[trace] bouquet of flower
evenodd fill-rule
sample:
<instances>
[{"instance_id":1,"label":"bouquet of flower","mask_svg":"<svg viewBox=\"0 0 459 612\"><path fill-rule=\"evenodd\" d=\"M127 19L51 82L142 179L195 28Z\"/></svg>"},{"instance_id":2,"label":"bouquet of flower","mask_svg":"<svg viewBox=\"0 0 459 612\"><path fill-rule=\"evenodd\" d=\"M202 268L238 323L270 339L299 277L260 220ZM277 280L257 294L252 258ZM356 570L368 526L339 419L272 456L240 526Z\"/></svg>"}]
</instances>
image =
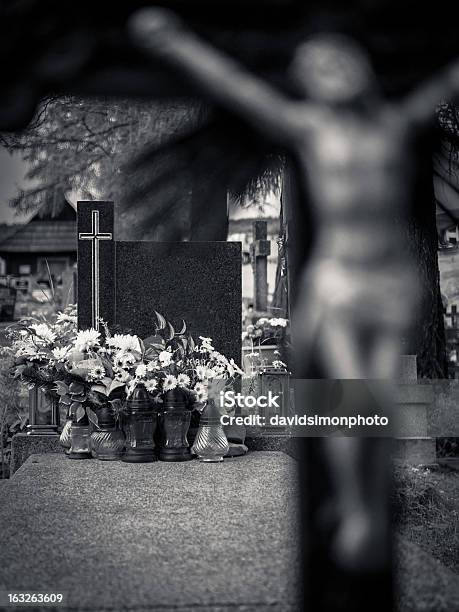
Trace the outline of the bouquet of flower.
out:
<instances>
[{"instance_id":1,"label":"bouquet of flower","mask_svg":"<svg viewBox=\"0 0 459 612\"><path fill-rule=\"evenodd\" d=\"M86 415L97 424L97 415L92 408L110 403L116 416L122 408L123 401L130 396L138 385L143 385L155 401L160 402L163 394L178 387L185 390L194 403L201 404L207 400L210 384L217 380L228 386L235 377L243 373L233 360L226 357L215 349L210 338L202 337L196 342L188 332L185 321L178 333L161 314L155 312L155 334L142 341L137 335L112 333L102 320L103 333L94 329L77 330L76 308L70 306L50 322L33 319L24 320L10 327L9 334L13 341L11 349L15 359L14 376L34 385L49 384L60 397L60 402L68 407L69 413L79 421Z\"/></svg>"}]
</instances>

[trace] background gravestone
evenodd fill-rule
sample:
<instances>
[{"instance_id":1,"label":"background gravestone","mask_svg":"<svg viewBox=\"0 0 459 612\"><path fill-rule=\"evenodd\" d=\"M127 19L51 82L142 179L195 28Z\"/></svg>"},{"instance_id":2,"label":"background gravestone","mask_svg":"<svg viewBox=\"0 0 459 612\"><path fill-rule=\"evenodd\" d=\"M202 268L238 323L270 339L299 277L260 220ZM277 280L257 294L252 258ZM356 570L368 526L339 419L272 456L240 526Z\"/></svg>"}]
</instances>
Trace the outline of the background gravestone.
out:
<instances>
[{"instance_id":1,"label":"background gravestone","mask_svg":"<svg viewBox=\"0 0 459 612\"><path fill-rule=\"evenodd\" d=\"M78 202L78 328L98 327L96 314L109 323L144 338L154 332L155 310L164 315L179 330L183 319L187 322L190 333L196 338L200 335L212 337L216 348L240 364L241 360L242 282L241 277L242 263L241 244L236 242L185 242L179 243L127 242L114 241L113 202Z\"/></svg>"}]
</instances>

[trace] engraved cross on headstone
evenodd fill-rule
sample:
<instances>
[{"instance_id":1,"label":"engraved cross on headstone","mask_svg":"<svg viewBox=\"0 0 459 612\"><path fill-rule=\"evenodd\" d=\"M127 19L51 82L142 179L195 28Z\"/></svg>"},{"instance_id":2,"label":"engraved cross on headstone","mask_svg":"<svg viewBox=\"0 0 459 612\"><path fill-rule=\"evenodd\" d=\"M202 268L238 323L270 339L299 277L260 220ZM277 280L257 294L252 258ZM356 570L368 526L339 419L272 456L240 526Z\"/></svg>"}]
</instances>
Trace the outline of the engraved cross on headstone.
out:
<instances>
[{"instance_id":1,"label":"engraved cross on headstone","mask_svg":"<svg viewBox=\"0 0 459 612\"><path fill-rule=\"evenodd\" d=\"M79 328L85 328L92 327L99 331L101 318L109 323L113 323L114 293L115 289L114 266L113 202L78 202L78 254L79 276L78 282Z\"/></svg>"}]
</instances>

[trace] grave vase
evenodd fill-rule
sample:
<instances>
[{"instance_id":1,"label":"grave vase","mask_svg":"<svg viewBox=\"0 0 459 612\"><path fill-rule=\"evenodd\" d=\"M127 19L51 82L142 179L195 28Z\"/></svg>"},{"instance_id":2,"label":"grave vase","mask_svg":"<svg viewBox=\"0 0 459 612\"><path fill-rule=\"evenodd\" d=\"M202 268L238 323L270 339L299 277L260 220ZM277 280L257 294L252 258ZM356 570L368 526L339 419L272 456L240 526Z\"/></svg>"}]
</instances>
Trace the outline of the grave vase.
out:
<instances>
[{"instance_id":1,"label":"grave vase","mask_svg":"<svg viewBox=\"0 0 459 612\"><path fill-rule=\"evenodd\" d=\"M157 423L157 414L153 407L151 399L148 393L143 385L138 385L134 390L131 396L126 403L126 413L124 421L124 430L126 437L126 451L121 461L136 463L151 462L156 461L154 436Z\"/></svg>"},{"instance_id":2,"label":"grave vase","mask_svg":"<svg viewBox=\"0 0 459 612\"><path fill-rule=\"evenodd\" d=\"M200 419L200 425L191 451L203 462L221 462L229 450L229 444L220 421L220 414L213 400L208 400Z\"/></svg>"},{"instance_id":3,"label":"grave vase","mask_svg":"<svg viewBox=\"0 0 459 612\"><path fill-rule=\"evenodd\" d=\"M73 459L84 459L91 458L90 445L90 439L89 422L86 414L83 419L77 421L75 415L72 419L72 423L70 433L71 446L67 454L68 458Z\"/></svg>"},{"instance_id":4,"label":"grave vase","mask_svg":"<svg viewBox=\"0 0 459 612\"><path fill-rule=\"evenodd\" d=\"M187 437L187 433L190 426L191 415L191 411L188 406L189 401L188 394L178 387L163 394L163 408L159 414L159 421L161 430L159 456L159 460L173 462L190 460L193 458L191 454L190 447Z\"/></svg>"},{"instance_id":5,"label":"grave vase","mask_svg":"<svg viewBox=\"0 0 459 612\"><path fill-rule=\"evenodd\" d=\"M112 461L121 459L124 452L125 444L125 435L117 425L111 407L107 405L102 407L97 411L98 423L98 427L92 431L90 437L91 449L91 453L94 458L105 461Z\"/></svg>"}]
</instances>

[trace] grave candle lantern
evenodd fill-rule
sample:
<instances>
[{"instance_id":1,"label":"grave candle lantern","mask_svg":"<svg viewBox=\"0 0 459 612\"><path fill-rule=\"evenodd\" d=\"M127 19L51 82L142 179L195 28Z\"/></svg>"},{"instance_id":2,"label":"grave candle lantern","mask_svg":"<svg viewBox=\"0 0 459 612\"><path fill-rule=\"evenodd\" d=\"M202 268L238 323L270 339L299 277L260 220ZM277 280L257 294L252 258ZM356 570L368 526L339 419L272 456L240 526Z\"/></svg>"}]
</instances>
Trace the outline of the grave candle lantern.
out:
<instances>
[{"instance_id":1,"label":"grave candle lantern","mask_svg":"<svg viewBox=\"0 0 459 612\"><path fill-rule=\"evenodd\" d=\"M164 393L164 404L159 416L161 429L161 441L159 455L159 459L163 461L186 461L193 458L187 438L187 434L190 424L191 412L188 406L188 397L184 391L179 388L175 388Z\"/></svg>"},{"instance_id":2,"label":"grave candle lantern","mask_svg":"<svg viewBox=\"0 0 459 612\"><path fill-rule=\"evenodd\" d=\"M53 435L57 434L59 425L59 398L52 390L51 386L47 385L32 388L29 392L29 423L27 427L27 435Z\"/></svg>"},{"instance_id":3,"label":"grave candle lantern","mask_svg":"<svg viewBox=\"0 0 459 612\"><path fill-rule=\"evenodd\" d=\"M77 421L75 415L72 416L72 423L70 435L70 448L67 454L68 458L73 459L86 459L91 458L90 447L90 439L89 422L86 414L80 421Z\"/></svg>"},{"instance_id":4,"label":"grave candle lantern","mask_svg":"<svg viewBox=\"0 0 459 612\"><path fill-rule=\"evenodd\" d=\"M154 451L155 446L154 439L154 434L157 422L157 414L153 407L152 403L147 391L143 385L138 385L134 390L131 396L126 403L126 417L124 426L126 438L126 451L121 461L134 463L151 462L157 460Z\"/></svg>"}]
</instances>

